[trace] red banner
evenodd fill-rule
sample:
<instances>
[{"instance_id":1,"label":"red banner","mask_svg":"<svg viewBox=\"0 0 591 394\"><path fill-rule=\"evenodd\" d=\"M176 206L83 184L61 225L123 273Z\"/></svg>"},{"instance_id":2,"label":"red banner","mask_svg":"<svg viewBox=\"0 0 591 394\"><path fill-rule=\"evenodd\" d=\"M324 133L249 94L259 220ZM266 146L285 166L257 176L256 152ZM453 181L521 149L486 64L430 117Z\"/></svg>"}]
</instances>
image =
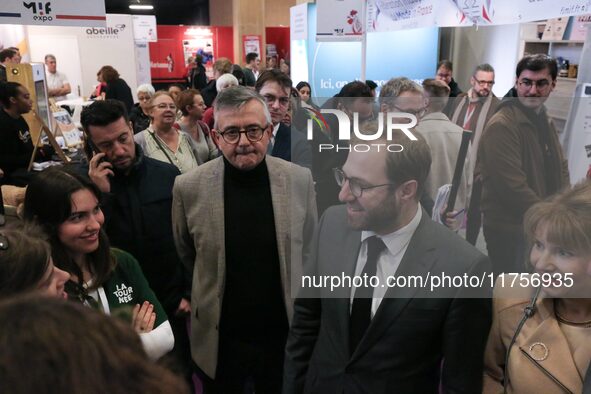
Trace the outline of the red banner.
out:
<instances>
[{"instance_id":1,"label":"red banner","mask_svg":"<svg viewBox=\"0 0 591 394\"><path fill-rule=\"evenodd\" d=\"M226 57L233 61L233 27L225 27L183 26L157 25L158 42L149 43L150 50L151 73L153 82L185 82L188 58L199 54L203 55L205 68L209 71L216 58Z\"/></svg>"}]
</instances>

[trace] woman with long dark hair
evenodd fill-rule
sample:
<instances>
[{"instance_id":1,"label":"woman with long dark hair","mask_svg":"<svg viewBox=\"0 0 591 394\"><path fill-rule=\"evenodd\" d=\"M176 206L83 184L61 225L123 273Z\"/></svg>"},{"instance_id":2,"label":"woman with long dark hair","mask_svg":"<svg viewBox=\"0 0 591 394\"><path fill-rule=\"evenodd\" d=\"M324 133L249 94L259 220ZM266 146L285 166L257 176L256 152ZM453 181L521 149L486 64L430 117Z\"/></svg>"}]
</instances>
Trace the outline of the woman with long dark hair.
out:
<instances>
[{"instance_id":1,"label":"woman with long dark hair","mask_svg":"<svg viewBox=\"0 0 591 394\"><path fill-rule=\"evenodd\" d=\"M122 307L133 308L132 325L141 337L148 355L155 359L170 351L174 344L174 338L165 312L147 282L137 261L130 254L118 249L111 248L107 236L103 229L104 217L99 203L101 196L99 189L88 179L65 168L51 168L37 175L26 191L24 213L26 220L35 221L44 227L51 243L53 260L57 266L70 274L71 278L65 285L69 298L78 300L82 303L109 314Z\"/></svg>"},{"instance_id":2,"label":"woman with long dark hair","mask_svg":"<svg viewBox=\"0 0 591 394\"><path fill-rule=\"evenodd\" d=\"M300 81L296 86L296 89L298 92L302 102L302 106L306 107L310 107L318 110L319 108L313 101L311 97L312 96L311 87L309 83L304 81Z\"/></svg>"}]
</instances>

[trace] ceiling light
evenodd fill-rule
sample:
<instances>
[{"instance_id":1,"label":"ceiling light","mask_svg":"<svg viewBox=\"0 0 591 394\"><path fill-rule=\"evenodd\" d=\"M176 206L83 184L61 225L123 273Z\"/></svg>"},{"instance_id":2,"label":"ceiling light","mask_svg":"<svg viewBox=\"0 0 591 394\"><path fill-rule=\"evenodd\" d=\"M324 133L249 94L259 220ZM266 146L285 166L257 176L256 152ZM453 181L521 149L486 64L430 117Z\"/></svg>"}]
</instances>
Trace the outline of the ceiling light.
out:
<instances>
[{"instance_id":1,"label":"ceiling light","mask_svg":"<svg viewBox=\"0 0 591 394\"><path fill-rule=\"evenodd\" d=\"M152 10L154 9L153 5L136 4L133 4L129 5L129 8L135 10Z\"/></svg>"}]
</instances>

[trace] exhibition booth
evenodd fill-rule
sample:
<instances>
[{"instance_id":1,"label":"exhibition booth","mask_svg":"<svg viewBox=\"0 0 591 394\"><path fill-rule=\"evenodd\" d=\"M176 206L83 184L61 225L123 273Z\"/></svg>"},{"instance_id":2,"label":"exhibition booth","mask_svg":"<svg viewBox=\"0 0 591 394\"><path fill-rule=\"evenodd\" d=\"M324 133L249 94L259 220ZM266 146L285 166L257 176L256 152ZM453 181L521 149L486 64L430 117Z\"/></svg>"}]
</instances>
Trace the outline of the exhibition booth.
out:
<instances>
[{"instance_id":1,"label":"exhibition booth","mask_svg":"<svg viewBox=\"0 0 591 394\"><path fill-rule=\"evenodd\" d=\"M293 82L308 81L317 105L338 93L346 83L356 80L373 80L379 87L392 77L405 76L418 81L435 77L437 60L448 59L454 63L454 79L463 91L467 91L474 68L479 64L490 63L495 69L494 95L502 98L514 85L516 64L525 54L544 53L558 59L560 72L555 89L546 103L549 115L557 127L564 150L568 156L572 183L585 177L591 163L591 70L591 28L591 6L587 1L577 0L562 1L542 0L535 3L521 0L505 3L478 0L471 2L421 0L414 2L401 2L389 0L351 0L339 1L327 0L297 5L291 8L291 75Z\"/></svg>"}]
</instances>

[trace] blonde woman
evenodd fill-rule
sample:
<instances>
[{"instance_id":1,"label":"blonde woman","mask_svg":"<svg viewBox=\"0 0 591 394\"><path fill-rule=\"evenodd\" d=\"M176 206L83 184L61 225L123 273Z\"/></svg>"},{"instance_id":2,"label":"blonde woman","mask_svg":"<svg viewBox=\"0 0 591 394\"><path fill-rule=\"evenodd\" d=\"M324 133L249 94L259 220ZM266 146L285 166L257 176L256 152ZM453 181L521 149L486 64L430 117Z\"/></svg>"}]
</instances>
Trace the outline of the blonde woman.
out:
<instances>
[{"instance_id":1,"label":"blonde woman","mask_svg":"<svg viewBox=\"0 0 591 394\"><path fill-rule=\"evenodd\" d=\"M530 246L529 262L534 272L514 280L510 274L499 277L495 289L493 322L485 354L484 393L513 393L526 394L581 393L584 379L591 357L591 184L587 181L530 208L525 215L525 233Z\"/></svg>"},{"instance_id":2,"label":"blonde woman","mask_svg":"<svg viewBox=\"0 0 591 394\"><path fill-rule=\"evenodd\" d=\"M181 173L186 173L199 165L197 158L197 148L191 137L187 134L175 128L177 107L170 93L163 91L157 91L149 102L150 111L150 116L152 120L150 127L134 136L135 143L139 144L146 156L171 164L177 167Z\"/></svg>"}]
</instances>

